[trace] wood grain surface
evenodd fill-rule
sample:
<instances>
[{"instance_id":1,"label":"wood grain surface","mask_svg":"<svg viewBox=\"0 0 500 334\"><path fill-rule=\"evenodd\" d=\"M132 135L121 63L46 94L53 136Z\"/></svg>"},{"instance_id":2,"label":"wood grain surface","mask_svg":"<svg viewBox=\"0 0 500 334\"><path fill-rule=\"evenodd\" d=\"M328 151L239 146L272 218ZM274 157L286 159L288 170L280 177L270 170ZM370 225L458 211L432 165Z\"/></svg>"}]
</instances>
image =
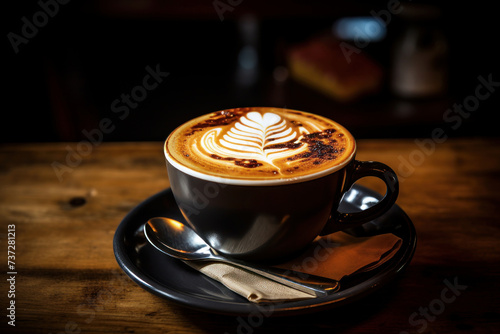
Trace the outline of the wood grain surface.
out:
<instances>
[{"instance_id":1,"label":"wood grain surface","mask_svg":"<svg viewBox=\"0 0 500 334\"><path fill-rule=\"evenodd\" d=\"M76 143L20 144L0 146L0 237L1 261L0 328L2 333L297 333L497 333L500 329L500 245L500 195L500 139L473 139L451 139L439 144L432 141L418 142L411 140L362 140L358 142L358 160L377 160L392 166L399 176L401 184L398 203L414 222L418 237L417 251L410 265L401 278L376 293L347 306L302 316L246 318L210 314L185 308L146 292L121 271L114 257L112 243L115 230L125 215L140 202L169 186L162 150L163 143L105 143L95 146ZM15 299L7 296L12 288L7 271L8 227L15 224ZM361 183L380 192L385 191L380 180L366 178ZM15 301L15 327L8 324L9 307L11 299Z\"/></svg>"}]
</instances>

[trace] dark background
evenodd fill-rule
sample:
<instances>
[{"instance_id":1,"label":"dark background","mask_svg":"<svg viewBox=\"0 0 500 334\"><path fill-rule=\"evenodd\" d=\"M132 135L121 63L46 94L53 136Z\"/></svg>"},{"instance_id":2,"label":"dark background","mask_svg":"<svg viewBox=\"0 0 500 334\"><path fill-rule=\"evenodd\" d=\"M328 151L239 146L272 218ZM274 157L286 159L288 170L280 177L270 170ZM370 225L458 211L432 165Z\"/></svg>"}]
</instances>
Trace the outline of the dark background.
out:
<instances>
[{"instance_id":1,"label":"dark background","mask_svg":"<svg viewBox=\"0 0 500 334\"><path fill-rule=\"evenodd\" d=\"M370 43L363 51L379 63L386 73L383 89L377 94L346 103L339 102L297 82L289 77L283 82L273 79L273 71L280 66L286 66L285 56L287 48L329 29L337 19L347 16L369 16L372 10L379 11L387 8L388 1L283 1L244 0L225 13L221 22L212 1L128 1L108 0L80 2L75 0L60 6L57 11L27 44L21 44L16 55L8 38L9 31L21 35L24 16L33 23L33 15L42 9L36 1L5 4L4 15L4 78L3 119L0 130L1 142L37 142L86 140L82 132L99 128L99 121L108 117L113 123L113 131L103 134L103 141L135 141L164 140L170 131L183 122L198 115L226 108L249 106L271 106L292 108L325 115L343 124L358 138L413 138L430 136L434 128L442 127L450 137L497 136L496 115L498 109L498 91L482 103L456 131L442 121L445 111L474 93L480 75L486 78L491 74L494 81L500 81L498 62L498 15L489 4L476 1L461 3L430 2L442 14L433 22L446 36L448 47L447 66L449 70L447 91L441 95L412 98L396 96L389 88L389 76L396 37L409 24L404 17L393 14L385 40ZM122 120L111 110L111 103L142 83L148 65L154 69L157 65L170 75ZM253 37L258 53L258 66L252 73L256 79L250 83L241 82L238 72L238 55L246 41L240 27L250 18L257 30Z\"/></svg>"}]
</instances>

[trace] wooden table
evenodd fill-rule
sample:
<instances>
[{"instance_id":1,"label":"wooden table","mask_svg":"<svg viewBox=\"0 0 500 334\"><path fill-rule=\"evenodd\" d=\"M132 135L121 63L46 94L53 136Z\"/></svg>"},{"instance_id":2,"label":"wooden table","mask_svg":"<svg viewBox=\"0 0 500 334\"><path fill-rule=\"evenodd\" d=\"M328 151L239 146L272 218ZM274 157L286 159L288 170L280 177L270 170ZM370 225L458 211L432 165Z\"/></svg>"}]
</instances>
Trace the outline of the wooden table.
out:
<instances>
[{"instance_id":1,"label":"wooden table","mask_svg":"<svg viewBox=\"0 0 500 334\"><path fill-rule=\"evenodd\" d=\"M242 327L241 323L250 319L204 313L184 308L146 292L120 270L113 253L113 235L119 223L130 210L145 199L169 186L162 153L162 143L105 143L98 145L75 143L4 145L0 147L0 207L2 263L1 304L1 333L35 333L260 333L295 332L308 333L318 331L330 333L467 333L497 333L500 329L500 304L498 291L500 287L500 221L500 139L449 139L442 143L427 141L419 146L414 140L360 140L357 159L382 161L393 167L400 175L401 189L398 204L406 211L417 229L418 245L412 262L402 277L389 286L359 301L344 307L301 316L264 318L258 326ZM7 268L8 244L15 240L15 268ZM366 179L361 183L382 192L383 184L376 179ZM8 325L9 305L15 301L15 327ZM15 229L15 239L8 232ZM15 296L7 294L14 288Z\"/></svg>"}]
</instances>

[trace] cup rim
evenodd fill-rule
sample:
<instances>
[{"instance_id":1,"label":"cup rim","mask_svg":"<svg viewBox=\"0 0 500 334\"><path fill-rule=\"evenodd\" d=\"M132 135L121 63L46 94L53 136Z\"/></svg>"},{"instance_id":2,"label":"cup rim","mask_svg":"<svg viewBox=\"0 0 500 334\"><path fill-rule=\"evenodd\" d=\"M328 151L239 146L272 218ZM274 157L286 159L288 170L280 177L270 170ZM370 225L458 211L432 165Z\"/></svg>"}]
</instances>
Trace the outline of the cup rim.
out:
<instances>
[{"instance_id":1,"label":"cup rim","mask_svg":"<svg viewBox=\"0 0 500 334\"><path fill-rule=\"evenodd\" d=\"M163 149L165 157L167 162L178 170L189 175L206 181L230 185L253 186L271 186L291 184L309 181L320 178L340 170L349 164L355 157L357 150L357 143L353 135L342 125L334 121L339 126L346 132L349 134L352 139L353 143L351 154L347 157L339 164L323 170L310 174L292 177L275 178L271 179L247 178L239 178L218 176L205 173L194 170L184 165L175 159L168 151L168 141L173 132L175 132L177 128L173 130L164 142Z\"/></svg>"},{"instance_id":2,"label":"cup rim","mask_svg":"<svg viewBox=\"0 0 500 334\"><path fill-rule=\"evenodd\" d=\"M188 175L207 181L217 183L230 185L253 186L272 186L292 184L314 180L336 172L340 170L350 163L355 157L357 148L355 140L352 154L340 164L315 173L296 177L290 177L274 179L247 179L229 178L202 173L191 169L179 163L170 156L165 148L164 149L165 158L168 163L178 170Z\"/></svg>"}]
</instances>

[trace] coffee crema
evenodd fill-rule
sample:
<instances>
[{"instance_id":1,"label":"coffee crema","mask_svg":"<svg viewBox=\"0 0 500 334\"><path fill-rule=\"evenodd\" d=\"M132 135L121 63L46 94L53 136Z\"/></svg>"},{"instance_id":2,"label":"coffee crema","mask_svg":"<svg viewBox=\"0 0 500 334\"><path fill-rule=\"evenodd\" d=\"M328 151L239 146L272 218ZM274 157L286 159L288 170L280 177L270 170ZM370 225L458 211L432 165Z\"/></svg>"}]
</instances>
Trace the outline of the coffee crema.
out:
<instances>
[{"instance_id":1,"label":"coffee crema","mask_svg":"<svg viewBox=\"0 0 500 334\"><path fill-rule=\"evenodd\" d=\"M211 176L234 179L257 179L261 180L294 178L309 175L343 166L353 157L355 150L355 142L353 137L344 127L329 119L317 115L295 110L265 107L228 109L201 116L185 123L173 131L167 139L165 145L166 156L170 163L178 164L192 171Z\"/></svg>"}]
</instances>

